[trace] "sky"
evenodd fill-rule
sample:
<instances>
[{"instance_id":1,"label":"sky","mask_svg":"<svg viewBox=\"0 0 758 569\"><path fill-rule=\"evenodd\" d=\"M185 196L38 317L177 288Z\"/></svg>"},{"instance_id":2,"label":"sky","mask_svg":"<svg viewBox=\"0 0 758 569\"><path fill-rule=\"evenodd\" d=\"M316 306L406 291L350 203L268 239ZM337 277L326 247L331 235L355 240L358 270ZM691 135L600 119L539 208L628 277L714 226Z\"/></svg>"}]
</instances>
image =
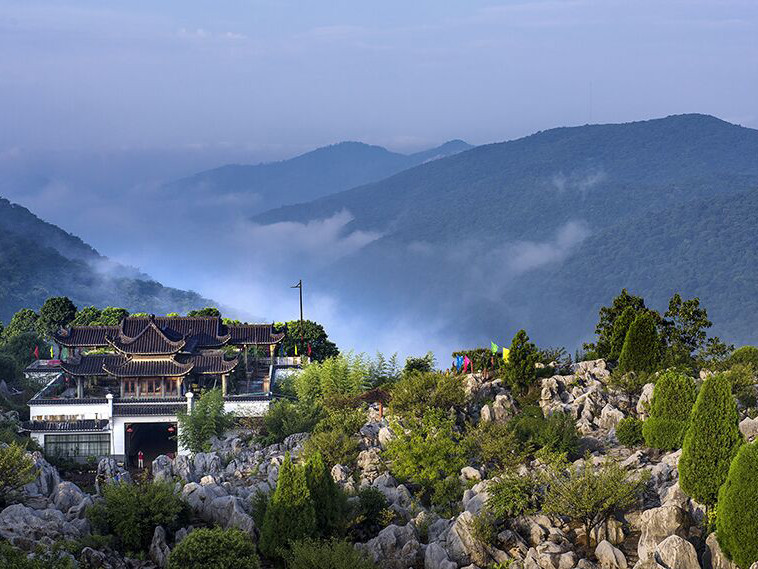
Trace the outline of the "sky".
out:
<instances>
[{"instance_id":1,"label":"sky","mask_svg":"<svg viewBox=\"0 0 758 569\"><path fill-rule=\"evenodd\" d=\"M84 239L110 258L139 267L169 286L193 289L253 315L280 320L296 310L289 285L300 277L297 268L317 243L344 244L338 231L345 220L315 220L303 226L262 228L241 217L232 204L151 203L161 183L226 163L252 163L281 159L342 140L359 140L406 153L458 138L477 144L507 140L558 126L631 121L689 112L709 113L731 122L758 129L758 3L754 0L578 0L510 1L386 0L382 2L290 0L113 0L0 0L0 194ZM340 299L305 289L312 316L326 322L340 344L363 349L425 351L435 330L419 330L417 323L397 321L383 329L340 304ZM250 245L265 236L281 253L282 261L263 270ZM197 253L192 264L164 252L179 235Z\"/></svg>"}]
</instances>

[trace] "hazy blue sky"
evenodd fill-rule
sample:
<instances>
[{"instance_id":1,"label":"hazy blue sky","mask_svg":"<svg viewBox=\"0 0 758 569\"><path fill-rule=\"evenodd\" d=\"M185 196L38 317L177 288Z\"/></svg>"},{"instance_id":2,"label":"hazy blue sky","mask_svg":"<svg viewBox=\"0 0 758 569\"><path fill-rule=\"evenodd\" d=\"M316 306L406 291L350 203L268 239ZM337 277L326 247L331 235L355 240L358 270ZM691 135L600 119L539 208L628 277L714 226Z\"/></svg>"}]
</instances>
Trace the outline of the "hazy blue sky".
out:
<instances>
[{"instance_id":1,"label":"hazy blue sky","mask_svg":"<svg viewBox=\"0 0 758 569\"><path fill-rule=\"evenodd\" d=\"M22 149L229 148L231 156L241 149L257 156L280 156L343 139L358 139L407 150L457 137L479 143L511 138L558 125L625 121L685 112L703 112L749 126L758 127L758 3L754 0L688 0L466 1L246 0L191 1L186 0L70 1L0 0L0 153Z\"/></svg>"}]
</instances>

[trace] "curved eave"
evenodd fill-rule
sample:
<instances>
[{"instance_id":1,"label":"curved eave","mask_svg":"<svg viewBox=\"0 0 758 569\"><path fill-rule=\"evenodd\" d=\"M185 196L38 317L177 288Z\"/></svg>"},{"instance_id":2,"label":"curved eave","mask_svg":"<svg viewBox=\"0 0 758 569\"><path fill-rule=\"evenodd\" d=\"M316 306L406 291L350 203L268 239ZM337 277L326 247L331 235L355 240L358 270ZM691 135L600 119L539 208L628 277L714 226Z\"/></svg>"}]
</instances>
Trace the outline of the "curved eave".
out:
<instances>
[{"instance_id":1,"label":"curved eave","mask_svg":"<svg viewBox=\"0 0 758 569\"><path fill-rule=\"evenodd\" d=\"M116 368L109 368L103 364L103 369L110 375L120 379L125 378L152 377L183 377L190 373L194 367L194 363L190 363L185 365L179 364L174 365L178 369L170 370L157 370L152 369L147 365L138 365L130 369L128 365L133 362L129 362ZM145 368L144 370L139 368Z\"/></svg>"}]
</instances>

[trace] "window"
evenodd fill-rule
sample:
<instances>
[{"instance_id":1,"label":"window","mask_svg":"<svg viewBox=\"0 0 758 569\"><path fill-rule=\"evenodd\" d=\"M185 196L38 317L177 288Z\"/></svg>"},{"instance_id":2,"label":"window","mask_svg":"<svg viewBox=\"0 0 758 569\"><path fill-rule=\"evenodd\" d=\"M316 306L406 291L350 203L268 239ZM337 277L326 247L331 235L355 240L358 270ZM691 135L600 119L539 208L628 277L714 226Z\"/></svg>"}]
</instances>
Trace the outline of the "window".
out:
<instances>
[{"instance_id":1,"label":"window","mask_svg":"<svg viewBox=\"0 0 758 569\"><path fill-rule=\"evenodd\" d=\"M75 434L47 434L45 437L45 455L51 457L80 458L85 458L91 456L98 457L110 455L110 434L96 433L79 433Z\"/></svg>"},{"instance_id":2,"label":"window","mask_svg":"<svg viewBox=\"0 0 758 569\"><path fill-rule=\"evenodd\" d=\"M134 380L125 380L125 394L128 396L135 396L136 394L136 381Z\"/></svg>"}]
</instances>

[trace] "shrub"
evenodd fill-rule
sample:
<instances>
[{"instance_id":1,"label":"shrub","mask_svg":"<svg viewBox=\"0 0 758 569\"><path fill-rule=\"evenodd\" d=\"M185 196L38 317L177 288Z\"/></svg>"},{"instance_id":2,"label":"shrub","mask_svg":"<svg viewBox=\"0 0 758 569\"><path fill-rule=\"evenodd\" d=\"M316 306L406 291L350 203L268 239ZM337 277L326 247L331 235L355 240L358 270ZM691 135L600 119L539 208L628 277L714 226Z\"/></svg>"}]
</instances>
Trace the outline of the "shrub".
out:
<instances>
[{"instance_id":1,"label":"shrub","mask_svg":"<svg viewBox=\"0 0 758 569\"><path fill-rule=\"evenodd\" d=\"M491 513L486 510L482 510L479 514L475 514L471 519L469 523L469 529L472 536L477 544L485 547L494 545L496 543L498 531L495 522Z\"/></svg>"},{"instance_id":2,"label":"shrub","mask_svg":"<svg viewBox=\"0 0 758 569\"><path fill-rule=\"evenodd\" d=\"M626 336L631 325L638 313L637 309L631 306L627 306L616 319L613 323L610 341L610 351L607 358L612 361L617 361L620 356Z\"/></svg>"},{"instance_id":3,"label":"shrub","mask_svg":"<svg viewBox=\"0 0 758 569\"><path fill-rule=\"evenodd\" d=\"M364 542L373 538L385 525L380 521L387 513L389 504L385 496L378 489L371 487L367 487L359 490L357 503L354 510L350 524L350 533L351 541L358 542Z\"/></svg>"},{"instance_id":4,"label":"shrub","mask_svg":"<svg viewBox=\"0 0 758 569\"><path fill-rule=\"evenodd\" d=\"M578 448L578 435L574 421L568 415L561 413L554 414L547 418L543 416L542 410L537 406L524 407L522 412L513 419L510 423L519 441L533 451L544 448L548 450L575 456Z\"/></svg>"},{"instance_id":5,"label":"shrub","mask_svg":"<svg viewBox=\"0 0 758 569\"><path fill-rule=\"evenodd\" d=\"M116 535L127 552L146 552L150 546L155 527L160 525L171 531L177 529L186 523L189 517L188 507L176 493L174 485L167 482L143 482L136 484L107 484L103 490L103 500L87 510L87 516L93 528L99 533Z\"/></svg>"},{"instance_id":6,"label":"shrub","mask_svg":"<svg viewBox=\"0 0 758 569\"><path fill-rule=\"evenodd\" d=\"M756 394L755 389L756 379L755 375L756 371L752 364L740 363L736 363L729 368L724 374L728 379L732 387L732 392L743 407L756 407Z\"/></svg>"},{"instance_id":7,"label":"shrub","mask_svg":"<svg viewBox=\"0 0 758 569\"><path fill-rule=\"evenodd\" d=\"M329 541L318 541L310 539L292 543L291 549L286 558L286 569L376 569L376 566L349 542L335 540Z\"/></svg>"},{"instance_id":8,"label":"shrub","mask_svg":"<svg viewBox=\"0 0 758 569\"><path fill-rule=\"evenodd\" d=\"M507 362L504 368L504 380L514 394L521 394L527 392L532 385L536 382L537 376L537 371L535 365L539 359L539 353L534 344L530 343L527 333L522 329L517 332L513 339L511 344Z\"/></svg>"},{"instance_id":9,"label":"shrub","mask_svg":"<svg viewBox=\"0 0 758 569\"><path fill-rule=\"evenodd\" d=\"M716 524L717 537L720 545L726 556L741 567L749 567L758 560L758 487L758 441L741 447L730 467L726 481L719 491Z\"/></svg>"},{"instance_id":10,"label":"shrub","mask_svg":"<svg viewBox=\"0 0 758 569\"><path fill-rule=\"evenodd\" d=\"M394 476L403 481L412 483L422 487L425 500L431 500L433 492L442 498L445 494L441 485L446 478L458 476L461 468L466 465L465 448L461 443L461 438L454 428L454 421L439 409L431 409L407 430L399 426L393 430L399 435L388 444L385 454L390 461L390 469Z\"/></svg>"},{"instance_id":11,"label":"shrub","mask_svg":"<svg viewBox=\"0 0 758 569\"><path fill-rule=\"evenodd\" d=\"M346 355L342 354L327 358L320 362L316 361L308 364L295 377L295 389L299 400L308 403L318 403L330 397L357 395L368 387L370 379L370 363L365 356L350 353Z\"/></svg>"},{"instance_id":12,"label":"shrub","mask_svg":"<svg viewBox=\"0 0 758 569\"><path fill-rule=\"evenodd\" d=\"M213 389L203 393L193 407L191 414L187 414L186 410L180 410L177 416L179 424L178 439L180 444L194 453L210 451L210 441L213 436L220 437L233 425L233 415L224 410L224 399L220 389Z\"/></svg>"},{"instance_id":13,"label":"shrub","mask_svg":"<svg viewBox=\"0 0 758 569\"><path fill-rule=\"evenodd\" d=\"M69 557L59 557L51 552L46 552L36 555L32 558L27 557L27 553L13 547L10 543L4 542L0 542L0 567L10 569L75 569L75 564Z\"/></svg>"},{"instance_id":14,"label":"shrub","mask_svg":"<svg viewBox=\"0 0 758 569\"><path fill-rule=\"evenodd\" d=\"M320 406L301 402L293 403L285 399L272 403L263 419L265 433L262 437L262 442L267 445L281 442L287 437L293 434L312 431L321 418L322 410Z\"/></svg>"},{"instance_id":15,"label":"shrub","mask_svg":"<svg viewBox=\"0 0 758 569\"><path fill-rule=\"evenodd\" d=\"M678 465L680 486L683 492L700 503L711 506L716 503L719 489L726 479L731 462L743 440L738 427L738 415L736 405L728 379L721 373L708 378L701 388L691 414L690 423L685 437L681 455Z\"/></svg>"},{"instance_id":16,"label":"shrub","mask_svg":"<svg viewBox=\"0 0 758 569\"><path fill-rule=\"evenodd\" d=\"M203 569L211 567L215 569L258 569L260 565L255 545L250 536L237 529L203 528L194 530L175 547L169 555L167 569Z\"/></svg>"},{"instance_id":17,"label":"shrub","mask_svg":"<svg viewBox=\"0 0 758 569\"><path fill-rule=\"evenodd\" d=\"M654 318L650 313L646 312L637 316L629 327L624 342L619 359L619 368L621 372L652 372L656 370L661 360L661 344Z\"/></svg>"},{"instance_id":18,"label":"shrub","mask_svg":"<svg viewBox=\"0 0 758 569\"><path fill-rule=\"evenodd\" d=\"M514 431L507 423L497 422L480 422L476 428L470 430L465 438L471 454L481 464L499 470L511 466L522 463L526 456L525 450L519 441Z\"/></svg>"},{"instance_id":19,"label":"shrub","mask_svg":"<svg viewBox=\"0 0 758 569\"><path fill-rule=\"evenodd\" d=\"M260 547L263 554L270 558L282 557L291 542L302 539L311 537L315 534L316 526L315 510L308 486L304 469L292 463L288 453L280 468L277 486L267 508L261 533Z\"/></svg>"},{"instance_id":20,"label":"shrub","mask_svg":"<svg viewBox=\"0 0 758 569\"><path fill-rule=\"evenodd\" d=\"M568 465L562 461L558 461L550 466L546 478L547 489L544 498L543 509L548 515L567 516L582 524L589 547L591 530L605 522L612 513L625 510L635 504L645 487L650 473L634 478L616 462L607 461L595 468L592 463L592 458L588 453L585 457L584 464L580 466Z\"/></svg>"},{"instance_id":21,"label":"shrub","mask_svg":"<svg viewBox=\"0 0 758 569\"><path fill-rule=\"evenodd\" d=\"M392 395L391 408L392 412L400 416L415 419L422 416L427 410L436 409L446 411L451 407L460 407L465 401L465 392L460 378L455 376L449 376L434 372L415 372L406 375L392 387Z\"/></svg>"},{"instance_id":22,"label":"shrub","mask_svg":"<svg viewBox=\"0 0 758 569\"><path fill-rule=\"evenodd\" d=\"M13 442L7 446L0 448L0 505L5 504L8 498L27 484L31 482L35 479L37 474L33 460L27 455L24 447Z\"/></svg>"},{"instance_id":23,"label":"shrub","mask_svg":"<svg viewBox=\"0 0 758 569\"><path fill-rule=\"evenodd\" d=\"M305 457L309 457L315 454L320 454L326 463L333 466L337 464L346 465L351 465L355 462L360 450L360 443L356 436L347 434L341 431L333 430L335 431L324 431L313 433L305 443L303 453Z\"/></svg>"},{"instance_id":24,"label":"shrub","mask_svg":"<svg viewBox=\"0 0 758 569\"><path fill-rule=\"evenodd\" d=\"M646 444L651 447L663 450L673 450L681 447L689 422L690 414L696 398L696 387L693 379L686 375L672 371L667 371L660 376L656 382L651 403L650 416L643 425L643 434Z\"/></svg>"},{"instance_id":25,"label":"shrub","mask_svg":"<svg viewBox=\"0 0 758 569\"><path fill-rule=\"evenodd\" d=\"M729 357L726 363L730 366L738 364L751 365L755 371L758 371L758 347L748 345L736 349Z\"/></svg>"},{"instance_id":26,"label":"shrub","mask_svg":"<svg viewBox=\"0 0 758 569\"><path fill-rule=\"evenodd\" d=\"M539 499L539 486L536 480L531 476L521 476L515 471L509 470L494 480L488 487L487 507L497 519L506 520L511 518L530 514L536 511Z\"/></svg>"},{"instance_id":27,"label":"shrub","mask_svg":"<svg viewBox=\"0 0 758 569\"><path fill-rule=\"evenodd\" d=\"M325 464L319 453L314 453L308 460L305 465L306 481L315 512L315 517L317 534L321 537L334 537L343 535L346 528L347 498L343 492L337 485L331 475L330 470Z\"/></svg>"},{"instance_id":28,"label":"shrub","mask_svg":"<svg viewBox=\"0 0 758 569\"><path fill-rule=\"evenodd\" d=\"M644 442L643 431L643 422L639 419L635 417L626 417L617 423L616 432L616 436L620 444L629 447L636 447L642 445Z\"/></svg>"}]
</instances>

